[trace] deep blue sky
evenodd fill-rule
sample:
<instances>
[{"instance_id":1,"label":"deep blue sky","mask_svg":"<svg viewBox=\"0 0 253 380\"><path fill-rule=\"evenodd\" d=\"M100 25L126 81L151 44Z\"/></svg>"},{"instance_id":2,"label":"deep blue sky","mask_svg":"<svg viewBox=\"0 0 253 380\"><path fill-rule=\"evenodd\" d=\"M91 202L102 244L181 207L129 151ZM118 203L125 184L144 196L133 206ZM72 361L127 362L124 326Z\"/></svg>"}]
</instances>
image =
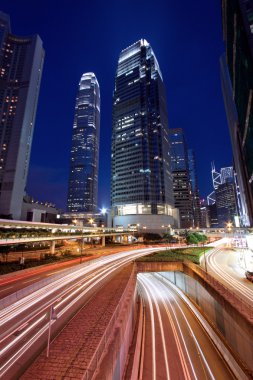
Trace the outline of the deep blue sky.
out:
<instances>
[{"instance_id":1,"label":"deep blue sky","mask_svg":"<svg viewBox=\"0 0 253 380\"><path fill-rule=\"evenodd\" d=\"M45 0L40 2L32 0L0 0L0 9L10 15L12 32L19 35L39 34L43 41L46 54L35 127L27 189L29 194L40 200L49 200L64 209L66 204L71 138L75 99L78 83L83 72L94 71L100 84L101 96L101 128L99 190L99 205L108 207L110 203L110 163L112 96L117 61L120 51L141 38L146 38L151 44L159 62L167 90L168 111L170 128L182 127L185 131L189 147L194 148L196 155L200 190L203 197L211 191L210 162L214 160L217 168L231 165L232 159L229 135L220 85L219 58L224 50L222 37L220 0L182 0L178 1L172 0L92 0Z\"/></svg>"}]
</instances>

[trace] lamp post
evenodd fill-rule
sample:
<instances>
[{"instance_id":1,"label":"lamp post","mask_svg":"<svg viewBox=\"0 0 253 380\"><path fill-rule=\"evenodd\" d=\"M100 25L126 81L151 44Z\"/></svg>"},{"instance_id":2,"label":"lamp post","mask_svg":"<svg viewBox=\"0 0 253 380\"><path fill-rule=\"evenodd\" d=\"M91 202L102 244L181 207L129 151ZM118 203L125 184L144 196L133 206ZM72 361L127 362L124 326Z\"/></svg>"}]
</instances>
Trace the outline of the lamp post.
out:
<instances>
[{"instance_id":1,"label":"lamp post","mask_svg":"<svg viewBox=\"0 0 253 380\"><path fill-rule=\"evenodd\" d=\"M228 240L229 238L229 234L230 234L232 230L233 224L231 221L229 221L226 223L226 227L228 232ZM231 244L230 245L231 247Z\"/></svg>"},{"instance_id":2,"label":"lamp post","mask_svg":"<svg viewBox=\"0 0 253 380\"><path fill-rule=\"evenodd\" d=\"M88 220L88 223L92 226L93 226L94 220L95 219L91 218ZM92 240L91 239L92 243L92 248L93 246L93 238L91 238Z\"/></svg>"},{"instance_id":3,"label":"lamp post","mask_svg":"<svg viewBox=\"0 0 253 380\"><path fill-rule=\"evenodd\" d=\"M205 251L205 242L203 242L204 257L205 268L206 274L208 272L207 269L207 265Z\"/></svg>"},{"instance_id":4,"label":"lamp post","mask_svg":"<svg viewBox=\"0 0 253 380\"><path fill-rule=\"evenodd\" d=\"M82 263L82 259L83 249L83 228L82 230L82 234L80 248L80 265Z\"/></svg>"}]
</instances>

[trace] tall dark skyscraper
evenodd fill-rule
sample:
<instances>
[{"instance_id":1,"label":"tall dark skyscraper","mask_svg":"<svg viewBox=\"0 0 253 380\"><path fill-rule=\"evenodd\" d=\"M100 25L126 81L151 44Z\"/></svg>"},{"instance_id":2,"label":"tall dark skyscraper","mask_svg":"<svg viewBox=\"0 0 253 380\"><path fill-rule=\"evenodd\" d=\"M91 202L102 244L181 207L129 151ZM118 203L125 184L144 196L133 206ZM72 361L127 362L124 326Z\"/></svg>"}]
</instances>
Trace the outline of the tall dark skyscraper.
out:
<instances>
[{"instance_id":1,"label":"tall dark skyscraper","mask_svg":"<svg viewBox=\"0 0 253 380\"><path fill-rule=\"evenodd\" d=\"M215 191L216 195L216 203L217 215L219 226L220 227L226 227L226 225L229 221L234 223L238 213L237 208L236 198L235 185L233 181L228 179L223 183L221 183Z\"/></svg>"},{"instance_id":2,"label":"tall dark skyscraper","mask_svg":"<svg viewBox=\"0 0 253 380\"><path fill-rule=\"evenodd\" d=\"M220 172L216 171L214 164L212 162L212 178L214 191L208 196L208 205L209 212L210 226L214 228L219 227L223 228L229 221L233 223L236 227L239 227L238 207L240 200L240 194L237 193L237 177L233 167L225 167L221 168Z\"/></svg>"},{"instance_id":3,"label":"tall dark skyscraper","mask_svg":"<svg viewBox=\"0 0 253 380\"><path fill-rule=\"evenodd\" d=\"M223 33L226 46L226 58L221 60L222 86L232 145L234 158L242 200L241 221L243 225L253 224L253 118L253 16L253 0L222 0L223 26Z\"/></svg>"},{"instance_id":4,"label":"tall dark skyscraper","mask_svg":"<svg viewBox=\"0 0 253 380\"><path fill-rule=\"evenodd\" d=\"M188 154L189 174L191 187L192 197L193 218L194 223L194 227L200 227L201 225L200 203L200 197L199 193L198 180L196 164L196 160L194 151L192 149L188 149Z\"/></svg>"},{"instance_id":5,"label":"tall dark skyscraper","mask_svg":"<svg viewBox=\"0 0 253 380\"><path fill-rule=\"evenodd\" d=\"M98 82L94 73L86 73L82 75L80 82L76 99L74 122L73 125L69 183L68 196L68 205L67 203L68 212L97 212L98 178L99 152L100 122L100 91Z\"/></svg>"},{"instance_id":6,"label":"tall dark skyscraper","mask_svg":"<svg viewBox=\"0 0 253 380\"><path fill-rule=\"evenodd\" d=\"M115 86L113 98L112 156L111 189L111 197L114 219L114 225L126 226L130 224L137 224L148 229L160 229L162 225L174 225L177 218L177 212L174 208L173 186L170 165L170 149L168 135L168 121L165 88L158 62L150 45L146 40L142 39L121 52L115 79Z\"/></svg>"},{"instance_id":7,"label":"tall dark skyscraper","mask_svg":"<svg viewBox=\"0 0 253 380\"><path fill-rule=\"evenodd\" d=\"M192 193L191 188L187 146L184 133L180 127L175 129L170 129L169 134L171 146L172 165L173 183L173 187L175 202L175 207L179 209L180 218L180 222L181 228L188 228L194 226L193 211L193 204Z\"/></svg>"},{"instance_id":8,"label":"tall dark skyscraper","mask_svg":"<svg viewBox=\"0 0 253 380\"><path fill-rule=\"evenodd\" d=\"M2 217L11 217L16 220L20 218L29 165L31 147L41 78L44 59L44 52L41 39L37 35L26 37L15 36L11 32L9 16L0 11L0 213Z\"/></svg>"}]
</instances>

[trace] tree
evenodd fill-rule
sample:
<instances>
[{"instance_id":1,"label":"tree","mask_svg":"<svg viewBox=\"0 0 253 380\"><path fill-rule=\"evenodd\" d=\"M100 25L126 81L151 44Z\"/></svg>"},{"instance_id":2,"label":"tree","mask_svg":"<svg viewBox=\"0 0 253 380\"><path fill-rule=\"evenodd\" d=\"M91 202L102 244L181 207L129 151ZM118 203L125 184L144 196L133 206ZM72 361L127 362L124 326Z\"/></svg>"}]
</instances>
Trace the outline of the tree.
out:
<instances>
[{"instance_id":1,"label":"tree","mask_svg":"<svg viewBox=\"0 0 253 380\"><path fill-rule=\"evenodd\" d=\"M1 246L0 248L0 252L3 258L3 260L4 258L6 263L8 260L8 255L10 251L10 247L8 246Z\"/></svg>"},{"instance_id":2,"label":"tree","mask_svg":"<svg viewBox=\"0 0 253 380\"><path fill-rule=\"evenodd\" d=\"M194 234L187 234L186 239L186 241L188 245L191 244L198 244L199 240L197 238Z\"/></svg>"}]
</instances>

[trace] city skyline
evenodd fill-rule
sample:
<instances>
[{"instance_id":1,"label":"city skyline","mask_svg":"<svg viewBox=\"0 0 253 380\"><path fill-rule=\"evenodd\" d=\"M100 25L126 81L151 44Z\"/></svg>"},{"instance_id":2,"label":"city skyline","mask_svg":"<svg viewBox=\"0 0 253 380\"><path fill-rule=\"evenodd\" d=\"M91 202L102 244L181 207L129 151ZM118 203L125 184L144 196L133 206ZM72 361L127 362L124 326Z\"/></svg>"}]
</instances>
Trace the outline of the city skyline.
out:
<instances>
[{"instance_id":1,"label":"city skyline","mask_svg":"<svg viewBox=\"0 0 253 380\"><path fill-rule=\"evenodd\" d=\"M55 202L59 206L64 208L67 197L68 169L69 155L72 127L73 105L75 100L76 82L84 71L95 71L100 84L101 92L101 148L99 193L99 206L109 207L110 178L111 104L114 76L118 54L125 46L129 46L140 38L148 39L155 50L162 70L167 91L169 128L183 127L190 146L196 151L197 167L200 179L200 193L203 197L211 190L211 184L206 174L209 170L211 160L215 159L219 166L231 165L232 157L219 76L219 57L224 50L221 30L220 1L210 2L206 5L212 17L204 21L200 18L201 14L197 4L193 7L196 12L196 16L187 1L178 6L172 2L157 8L153 15L151 3L147 3L145 10L141 6L137 7L133 22L133 28L128 32L120 25L117 33L113 22L118 12L111 2L106 8L103 4L97 6L89 5L97 15L100 22L98 29L89 39L80 33L83 39L84 53L77 56L76 49L80 44L77 25L83 9L80 3L70 11L69 16L73 22L73 31L69 33L64 43L58 43L63 32L64 19L68 13L64 3L58 14L54 5L48 8L46 3L39 17L32 6L25 1L22 7L17 3L3 4L2 10L10 15L14 33L24 35L38 33L44 41L46 53L45 70L42 80L42 87L38 110L27 191L36 198ZM59 96L57 101L62 113L56 117L50 94L52 85L56 85ZM103 31L106 24L108 26L109 14L113 9L115 17L111 18L112 26ZM45 28L42 19L50 8L50 18ZM190 27L185 24L188 6L191 13ZM66 46L70 49L66 64L62 64ZM139 18L143 11L147 17L145 22ZM210 117L206 117L208 109L214 111ZM127 11L124 17L128 21L131 14ZM186 30L190 28L190 37L186 39ZM209 59L204 58L208 49L210 53ZM71 44L72 38L76 38L76 44ZM53 33L54 24L58 26L57 30ZM50 140L48 139L49 129L51 134ZM217 140L218 131L222 133ZM212 21L213 17L216 21L214 26ZM208 133L208 145L205 141ZM182 7L185 11L182 15Z\"/></svg>"}]
</instances>

